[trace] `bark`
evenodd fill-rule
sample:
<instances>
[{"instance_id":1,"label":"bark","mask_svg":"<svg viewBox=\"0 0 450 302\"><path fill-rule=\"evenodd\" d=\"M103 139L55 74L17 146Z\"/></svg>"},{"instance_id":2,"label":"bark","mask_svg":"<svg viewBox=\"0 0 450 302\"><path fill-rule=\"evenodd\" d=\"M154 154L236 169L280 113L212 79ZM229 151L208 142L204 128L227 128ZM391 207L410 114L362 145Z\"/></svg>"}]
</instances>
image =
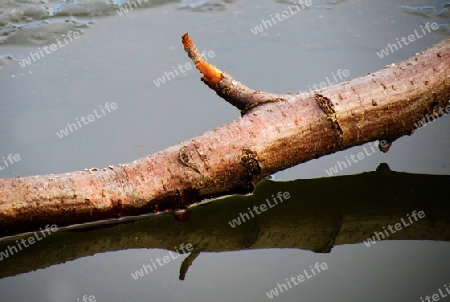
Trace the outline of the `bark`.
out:
<instances>
[{"instance_id":1,"label":"bark","mask_svg":"<svg viewBox=\"0 0 450 302\"><path fill-rule=\"evenodd\" d=\"M222 71L203 62L198 56L192 42L186 34L183 38L183 44L199 70L204 74L202 79L207 85L240 109L244 117L157 153L126 164L106 168L55 175L44 175L4 179L0 179L0 236L33 230L50 223L60 226L117 217L184 208L205 198L229 192L251 192L256 182L269 175L297 164L354 146L377 140L393 141L401 136L413 133L416 122L424 118L425 114L441 115L449 104L450 94L450 38L407 60L351 81L329 87L314 94L286 95L267 94L247 88Z\"/></svg>"},{"instance_id":2,"label":"bark","mask_svg":"<svg viewBox=\"0 0 450 302\"><path fill-rule=\"evenodd\" d=\"M202 253L214 253L255 249L290 248L308 250L318 253L329 253L334 246L346 244L360 244L376 232L381 233L400 222L403 229L388 232L389 236L380 240L419 240L450 241L450 204L448 200L448 186L450 176L426 175L392 172L384 166L375 172L347 176L283 182L263 181L259 183L253 194L246 196L232 196L206 206L192 208L190 218L184 222L177 221L170 215L161 214L151 218L117 225L100 224L62 229L2 260L0 278L16 275L100 253L129 249L164 249L176 252L173 248L190 243L194 249L180 267L180 279L189 278L188 265L195 265L195 257ZM267 198L278 191L290 193L291 198L232 229L229 222L241 213L248 213L248 209L265 203ZM0 252L8 251L8 246L16 246L16 238L0 241ZM411 223L407 217L414 211L424 211L425 217ZM130 268L130 273L135 272L137 268ZM34 235L20 237L26 239Z\"/></svg>"}]
</instances>

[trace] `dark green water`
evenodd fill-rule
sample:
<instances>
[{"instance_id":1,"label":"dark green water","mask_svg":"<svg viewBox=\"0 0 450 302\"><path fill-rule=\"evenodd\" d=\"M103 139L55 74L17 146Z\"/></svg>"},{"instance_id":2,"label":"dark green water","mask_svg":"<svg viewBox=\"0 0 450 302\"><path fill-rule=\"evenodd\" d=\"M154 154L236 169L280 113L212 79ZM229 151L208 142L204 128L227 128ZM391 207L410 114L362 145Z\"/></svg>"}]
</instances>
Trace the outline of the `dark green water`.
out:
<instances>
[{"instance_id":1,"label":"dark green water","mask_svg":"<svg viewBox=\"0 0 450 302\"><path fill-rule=\"evenodd\" d=\"M148 1L121 16L116 12L118 1L92 1L3 1L0 5L0 158L18 154L21 159L6 167L1 160L0 177L58 173L127 162L158 151L239 117L239 113L203 84L196 70L174 73L174 67L190 62L181 45L181 35L188 31L200 50L213 51L209 61L251 87L272 92L299 92L332 78L340 70L348 70L351 79L407 58L449 36L450 3L445 1L312 1L312 5L280 21L268 23L277 14L295 6L288 1ZM77 301L91 295L98 301L418 301L450 286L448 204L448 176L431 180L412 183L408 176L397 184L399 191L381 190L382 180L364 179L354 184L354 179L331 185L316 181L271 184L249 201L255 206L281 191L290 191L290 202L300 205L277 217L278 206L245 223L242 229L229 226L228 221L247 210L236 205L250 197L233 197L196 209L187 223L176 222L171 216L160 216L99 230L71 232L60 231L1 261L0 301ZM450 117L445 116L394 142L389 153L374 152L358 163L338 171L337 176L373 171L384 161L394 171L422 174L450 175ZM330 168L347 157L371 147L367 144L302 164L275 175L275 181L329 177ZM423 208L427 217L403 228L394 239L368 247L361 241ZM327 264L327 269L271 299L265 294L288 278L309 272L316 262ZM427 23L437 22L439 28L381 58L377 54L390 43L421 30ZM189 268L183 281L179 279L180 267L187 254L170 254L168 250L191 242L200 253ZM145 265L169 255L179 255L136 281L131 274ZM62 137L61 129L95 112L98 114L93 121ZM311 245L325 230L328 237L338 241ZM158 87L158 79L170 71L177 75ZM252 32L266 20L266 27L257 35ZM15 242L0 242L0 253ZM107 102L118 105L116 109L106 110ZM61 44L46 51L58 38ZM366 204L377 204L381 207L368 209ZM28 58L31 63L23 68L21 64ZM360 237L347 237L355 231Z\"/></svg>"}]
</instances>

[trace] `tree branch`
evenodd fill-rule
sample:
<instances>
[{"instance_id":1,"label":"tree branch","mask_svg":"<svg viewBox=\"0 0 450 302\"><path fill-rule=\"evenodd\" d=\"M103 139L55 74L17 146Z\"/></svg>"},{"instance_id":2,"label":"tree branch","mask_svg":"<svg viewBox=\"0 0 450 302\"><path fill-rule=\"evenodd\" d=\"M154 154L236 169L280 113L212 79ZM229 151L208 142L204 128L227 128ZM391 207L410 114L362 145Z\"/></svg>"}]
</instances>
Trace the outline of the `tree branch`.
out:
<instances>
[{"instance_id":1,"label":"tree branch","mask_svg":"<svg viewBox=\"0 0 450 302\"><path fill-rule=\"evenodd\" d=\"M157 153L126 164L100 169L62 174L0 179L0 236L36 229L50 222L59 226L116 217L184 208L204 198L228 192L242 191L251 192L256 182L269 175L297 164L354 146L381 139L391 142L404 135L413 133L416 121L422 120L425 114L437 114L449 106L450 92L450 39L445 40L425 51L407 60L359 78L321 90L314 94L286 95L269 94L252 90L244 86L225 73L204 63L186 34L182 42L198 68L204 74L203 81L242 111L244 117Z\"/></svg>"}]
</instances>

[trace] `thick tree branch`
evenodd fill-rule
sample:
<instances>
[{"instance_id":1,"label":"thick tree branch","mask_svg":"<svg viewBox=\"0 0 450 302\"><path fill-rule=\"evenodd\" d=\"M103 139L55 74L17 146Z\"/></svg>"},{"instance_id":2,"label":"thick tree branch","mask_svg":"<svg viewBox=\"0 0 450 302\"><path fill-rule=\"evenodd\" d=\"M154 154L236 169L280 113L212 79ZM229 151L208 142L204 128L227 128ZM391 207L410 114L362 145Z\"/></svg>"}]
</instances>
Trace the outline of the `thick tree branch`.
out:
<instances>
[{"instance_id":1,"label":"thick tree branch","mask_svg":"<svg viewBox=\"0 0 450 302\"><path fill-rule=\"evenodd\" d=\"M102 169L64 174L0 179L0 236L39 228L50 222L59 226L102 219L182 208L203 198L235 190L252 191L254 183L273 173L318 157L354 146L381 139L392 141L406 134L411 134L415 128L414 123L422 119L426 113L439 115L440 110L449 106L450 92L450 38L419 54L400 63L345 83L334 85L312 95L278 95L255 92L243 86L218 69L211 70L195 53L191 56L199 69L204 73L204 81L219 94L243 111L244 116L237 120L162 151L127 164ZM186 35L183 40L186 48L195 52Z\"/></svg>"}]
</instances>

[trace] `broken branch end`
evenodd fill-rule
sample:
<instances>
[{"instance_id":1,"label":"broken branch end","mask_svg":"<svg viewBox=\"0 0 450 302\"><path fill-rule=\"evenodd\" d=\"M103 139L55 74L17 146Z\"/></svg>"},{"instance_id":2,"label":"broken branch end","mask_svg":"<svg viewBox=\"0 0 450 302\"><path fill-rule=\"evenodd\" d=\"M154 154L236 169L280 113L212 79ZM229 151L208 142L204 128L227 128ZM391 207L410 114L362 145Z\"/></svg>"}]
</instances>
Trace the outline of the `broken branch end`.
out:
<instances>
[{"instance_id":1,"label":"broken branch end","mask_svg":"<svg viewBox=\"0 0 450 302\"><path fill-rule=\"evenodd\" d=\"M201 54L193 42L190 38L188 33L185 33L182 37L182 41L184 48L188 55L194 63L196 67L203 75L204 80L206 81L208 85L213 84L215 85L221 81L222 71L213 65L208 63L203 59Z\"/></svg>"}]
</instances>

